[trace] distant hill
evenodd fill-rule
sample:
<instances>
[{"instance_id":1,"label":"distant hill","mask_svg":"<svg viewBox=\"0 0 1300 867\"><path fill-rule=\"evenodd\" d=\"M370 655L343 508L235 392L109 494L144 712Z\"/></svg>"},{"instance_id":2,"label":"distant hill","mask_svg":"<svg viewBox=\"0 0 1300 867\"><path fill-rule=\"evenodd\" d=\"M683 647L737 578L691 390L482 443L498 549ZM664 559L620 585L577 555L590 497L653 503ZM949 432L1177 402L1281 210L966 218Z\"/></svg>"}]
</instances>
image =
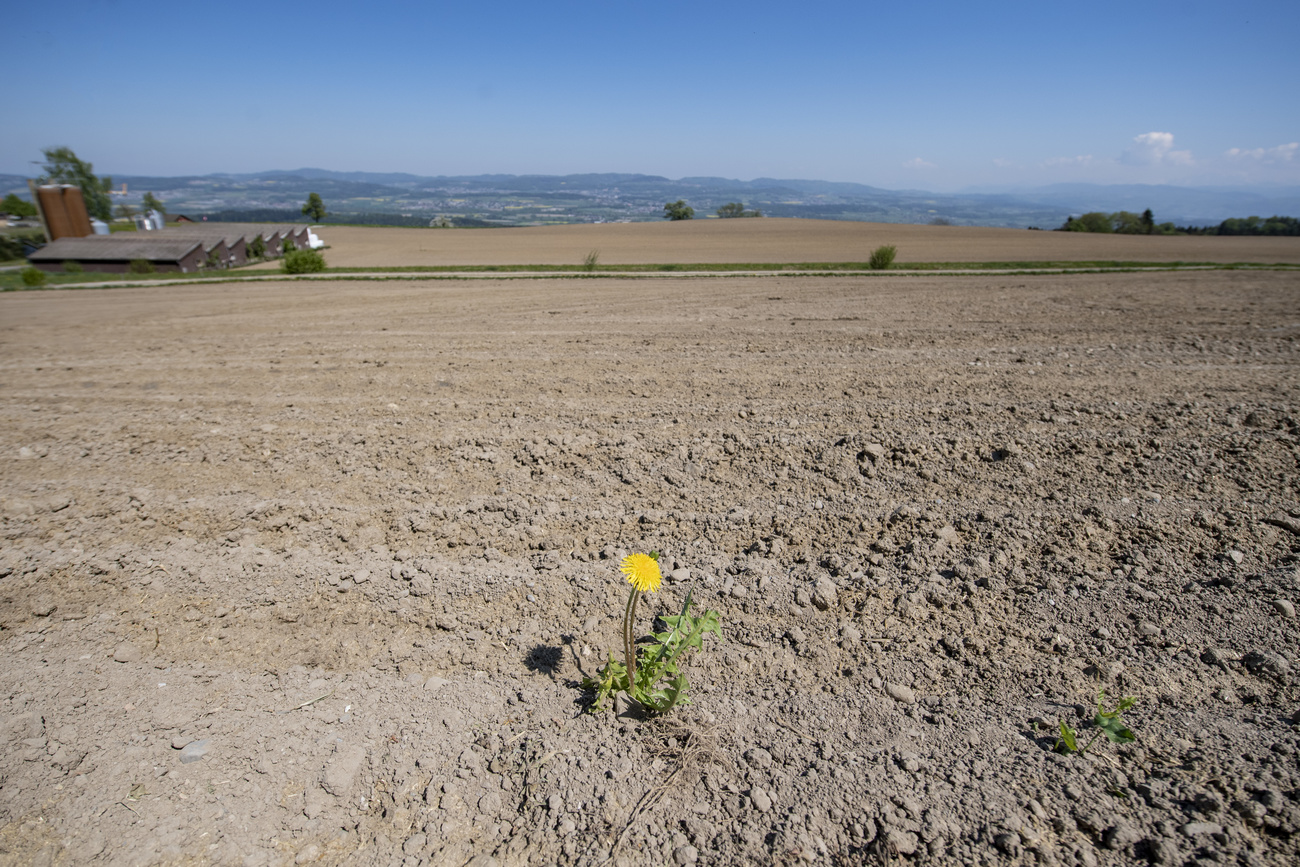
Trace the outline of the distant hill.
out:
<instances>
[{"instance_id":1,"label":"distant hill","mask_svg":"<svg viewBox=\"0 0 1300 867\"><path fill-rule=\"evenodd\" d=\"M947 222L956 225L1055 228L1069 216L1092 211L1153 210L1157 221L1188 225L1215 225L1231 217L1300 215L1300 188L1246 189L1144 185L1063 184L1020 188L974 188L952 195L916 190L890 190L862 184L804 179L759 178L747 181L717 177L668 178L634 173L602 173L563 175L523 175L423 176L406 173L338 172L314 167L253 173L170 177L113 175L115 184L127 183L129 195L118 200L136 206L145 191L152 191L173 211L193 216L256 213L263 219L301 219L300 208L310 191L322 195L333 220L425 226L438 215L452 217L458 225L521 225L554 223L661 220L664 203L682 199L695 208L697 218L711 217L721 205L737 201L768 216L903 223ZM26 196L26 180L20 175L0 175L0 196L12 190Z\"/></svg>"}]
</instances>

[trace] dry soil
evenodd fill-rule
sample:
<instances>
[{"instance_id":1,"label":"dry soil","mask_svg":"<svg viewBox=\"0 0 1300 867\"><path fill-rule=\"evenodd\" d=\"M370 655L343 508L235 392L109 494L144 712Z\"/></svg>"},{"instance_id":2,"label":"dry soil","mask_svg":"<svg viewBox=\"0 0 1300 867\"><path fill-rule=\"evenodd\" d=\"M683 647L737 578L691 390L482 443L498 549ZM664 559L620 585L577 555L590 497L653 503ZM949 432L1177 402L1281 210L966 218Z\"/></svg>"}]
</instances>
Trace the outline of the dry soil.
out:
<instances>
[{"instance_id":1,"label":"dry soil","mask_svg":"<svg viewBox=\"0 0 1300 867\"><path fill-rule=\"evenodd\" d=\"M0 864L861 864L1294 864L1300 855L1297 436L1300 307L1295 273L1233 271L1036 277L758 277L277 283L11 294L0 297L0 649ZM688 666L693 703L653 720L629 705L595 714L578 682L616 648L625 592L620 557L659 550L669 579L642 605L641 633L693 591L724 626ZM1089 740L1099 688L1107 704L1132 695L1130 745L1097 742L1084 757L1053 752L1060 720ZM370 262L337 230L330 257Z\"/></svg>"}]
</instances>

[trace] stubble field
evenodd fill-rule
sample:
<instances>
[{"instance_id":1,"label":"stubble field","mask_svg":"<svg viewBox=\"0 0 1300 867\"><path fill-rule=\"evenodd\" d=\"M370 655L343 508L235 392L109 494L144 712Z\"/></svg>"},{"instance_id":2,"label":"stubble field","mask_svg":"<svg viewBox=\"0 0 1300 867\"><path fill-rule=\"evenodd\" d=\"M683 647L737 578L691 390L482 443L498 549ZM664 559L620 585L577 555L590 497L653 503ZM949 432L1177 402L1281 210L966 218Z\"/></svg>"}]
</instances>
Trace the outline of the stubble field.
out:
<instances>
[{"instance_id":1,"label":"stubble field","mask_svg":"<svg viewBox=\"0 0 1300 867\"><path fill-rule=\"evenodd\" d=\"M1293 271L1191 271L1086 275L568 278L289 282L0 295L0 500L4 539L0 554L0 864L679 864L796 863L1293 864L1300 854L1297 601L1300 557L1296 403L1300 303ZM510 242L510 232L321 229L331 266L578 262L592 248L612 262L856 261L882 242L914 261L1142 259L1140 248L1059 249L1072 235L922 227L800 226L742 243L721 224L646 227L639 242L616 225ZM643 606L642 633L655 613L675 613L687 591L722 615L723 634L688 666L693 703L657 720L628 707L591 715L578 681L619 645L623 554L656 549L673 575ZM1149 260L1300 262L1296 240L1145 238ZM1053 752L1060 719L1090 739L1098 691L1137 699L1124 716L1135 743L1097 742L1084 757Z\"/></svg>"}]
</instances>

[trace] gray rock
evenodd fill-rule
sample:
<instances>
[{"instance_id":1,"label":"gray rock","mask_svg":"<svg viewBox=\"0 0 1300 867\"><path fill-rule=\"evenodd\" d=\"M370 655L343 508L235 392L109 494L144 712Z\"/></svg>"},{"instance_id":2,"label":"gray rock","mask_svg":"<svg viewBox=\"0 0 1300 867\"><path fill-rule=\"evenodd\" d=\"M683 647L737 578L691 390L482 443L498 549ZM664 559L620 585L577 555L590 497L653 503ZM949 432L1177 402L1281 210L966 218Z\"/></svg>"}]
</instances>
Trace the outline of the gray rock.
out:
<instances>
[{"instance_id":1,"label":"gray rock","mask_svg":"<svg viewBox=\"0 0 1300 867\"><path fill-rule=\"evenodd\" d=\"M427 844L427 838L425 834L418 833L409 837L403 842L402 849L403 853L409 856L416 856L422 854Z\"/></svg>"},{"instance_id":2,"label":"gray rock","mask_svg":"<svg viewBox=\"0 0 1300 867\"><path fill-rule=\"evenodd\" d=\"M563 812L564 806L564 801L561 795L557 793L553 793L548 797L547 806L549 811L553 813L558 813Z\"/></svg>"},{"instance_id":3,"label":"gray rock","mask_svg":"<svg viewBox=\"0 0 1300 867\"><path fill-rule=\"evenodd\" d=\"M1216 823L1204 822L1193 822L1182 825L1180 830L1185 836L1192 837L1206 835L1221 834L1223 830L1222 826Z\"/></svg>"},{"instance_id":4,"label":"gray rock","mask_svg":"<svg viewBox=\"0 0 1300 867\"><path fill-rule=\"evenodd\" d=\"M769 751L761 747L755 747L748 750L743 754L745 759L751 766L762 769L772 768L773 758Z\"/></svg>"},{"instance_id":5,"label":"gray rock","mask_svg":"<svg viewBox=\"0 0 1300 867\"><path fill-rule=\"evenodd\" d=\"M176 750L180 750L193 741L192 739L184 737L174 737L171 742L171 747Z\"/></svg>"},{"instance_id":6,"label":"gray rock","mask_svg":"<svg viewBox=\"0 0 1300 867\"><path fill-rule=\"evenodd\" d=\"M916 852L918 844L918 836L911 832L890 828L885 831L884 837L887 843L897 852L902 855L911 855ZM1016 848L1019 849L1019 841L1016 837Z\"/></svg>"},{"instance_id":7,"label":"gray rock","mask_svg":"<svg viewBox=\"0 0 1300 867\"><path fill-rule=\"evenodd\" d=\"M1278 598L1271 601L1272 607L1282 616L1289 619L1295 617L1295 606L1289 599Z\"/></svg>"},{"instance_id":8,"label":"gray rock","mask_svg":"<svg viewBox=\"0 0 1300 867\"><path fill-rule=\"evenodd\" d=\"M438 676L433 676L425 680L423 685L425 690L431 692L437 692L452 682Z\"/></svg>"},{"instance_id":9,"label":"gray rock","mask_svg":"<svg viewBox=\"0 0 1300 867\"><path fill-rule=\"evenodd\" d=\"M688 583L691 579L691 571L687 568L680 568L671 571L668 575L669 581L674 584L681 584Z\"/></svg>"},{"instance_id":10,"label":"gray rock","mask_svg":"<svg viewBox=\"0 0 1300 867\"><path fill-rule=\"evenodd\" d=\"M1122 822L1107 828L1103 834L1102 841L1103 847L1112 850L1121 850L1141 840L1141 834L1131 826Z\"/></svg>"},{"instance_id":11,"label":"gray rock","mask_svg":"<svg viewBox=\"0 0 1300 867\"><path fill-rule=\"evenodd\" d=\"M134 645L128 642L123 642L116 647L113 654L113 658L116 662L123 663L138 662L142 657L142 651Z\"/></svg>"},{"instance_id":12,"label":"gray rock","mask_svg":"<svg viewBox=\"0 0 1300 867\"><path fill-rule=\"evenodd\" d=\"M812 603L820 610L825 611L835 606L838 600L838 587L828 576L822 576L817 581L812 594Z\"/></svg>"},{"instance_id":13,"label":"gray rock","mask_svg":"<svg viewBox=\"0 0 1300 867\"><path fill-rule=\"evenodd\" d=\"M765 813L772 808L772 801L770 795L762 789L758 788L753 788L750 793L750 799L756 810L761 813Z\"/></svg>"},{"instance_id":14,"label":"gray rock","mask_svg":"<svg viewBox=\"0 0 1300 867\"><path fill-rule=\"evenodd\" d=\"M326 790L337 797L346 798L356 782L366 758L366 752L363 746L343 747L326 766L322 783Z\"/></svg>"},{"instance_id":15,"label":"gray rock","mask_svg":"<svg viewBox=\"0 0 1300 867\"><path fill-rule=\"evenodd\" d=\"M696 863L699 856L698 850L694 846L687 844L676 848L673 853L674 862L681 867Z\"/></svg>"},{"instance_id":16,"label":"gray rock","mask_svg":"<svg viewBox=\"0 0 1300 867\"><path fill-rule=\"evenodd\" d=\"M862 639L862 633L852 622L845 622L841 628L841 637L843 642L850 645L857 644Z\"/></svg>"},{"instance_id":17,"label":"gray rock","mask_svg":"<svg viewBox=\"0 0 1300 867\"><path fill-rule=\"evenodd\" d=\"M1009 857L1014 857L1018 856L1021 850L1021 842L1018 834L1006 833L1001 833L994 836L993 843L998 850Z\"/></svg>"},{"instance_id":18,"label":"gray rock","mask_svg":"<svg viewBox=\"0 0 1300 867\"><path fill-rule=\"evenodd\" d=\"M797 626L793 626L786 633L786 635L794 645L802 645L807 641L806 636L802 629Z\"/></svg>"},{"instance_id":19,"label":"gray rock","mask_svg":"<svg viewBox=\"0 0 1300 867\"><path fill-rule=\"evenodd\" d=\"M183 764L187 764L199 761L204 758L210 748L210 739L203 739L190 742L183 747L180 752L180 759Z\"/></svg>"},{"instance_id":20,"label":"gray rock","mask_svg":"<svg viewBox=\"0 0 1300 867\"><path fill-rule=\"evenodd\" d=\"M916 700L914 692L911 688L901 684L893 683L888 683L885 688L886 693L892 698L897 701L907 705L913 705Z\"/></svg>"},{"instance_id":21,"label":"gray rock","mask_svg":"<svg viewBox=\"0 0 1300 867\"><path fill-rule=\"evenodd\" d=\"M1267 649L1255 649L1243 656L1242 663L1253 675L1267 674L1279 677L1285 676L1289 671L1289 662L1279 654Z\"/></svg>"},{"instance_id":22,"label":"gray rock","mask_svg":"<svg viewBox=\"0 0 1300 867\"><path fill-rule=\"evenodd\" d=\"M1240 565L1244 559L1244 553L1235 549L1231 549L1226 554L1227 558L1236 565Z\"/></svg>"}]
</instances>

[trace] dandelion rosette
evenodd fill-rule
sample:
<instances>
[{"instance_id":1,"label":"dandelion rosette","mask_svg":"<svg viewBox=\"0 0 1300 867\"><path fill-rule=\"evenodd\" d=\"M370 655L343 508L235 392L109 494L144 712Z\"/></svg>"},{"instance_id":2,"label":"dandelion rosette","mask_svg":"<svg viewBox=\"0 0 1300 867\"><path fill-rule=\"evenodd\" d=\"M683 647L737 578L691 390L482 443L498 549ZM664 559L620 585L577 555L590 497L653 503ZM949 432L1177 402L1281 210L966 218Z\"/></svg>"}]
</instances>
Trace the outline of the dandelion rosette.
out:
<instances>
[{"instance_id":1,"label":"dandelion rosette","mask_svg":"<svg viewBox=\"0 0 1300 867\"><path fill-rule=\"evenodd\" d=\"M623 559L620 566L620 571L626 575L628 580L636 590L643 592L656 592L661 584L662 576L657 562L647 554L635 553Z\"/></svg>"}]
</instances>

